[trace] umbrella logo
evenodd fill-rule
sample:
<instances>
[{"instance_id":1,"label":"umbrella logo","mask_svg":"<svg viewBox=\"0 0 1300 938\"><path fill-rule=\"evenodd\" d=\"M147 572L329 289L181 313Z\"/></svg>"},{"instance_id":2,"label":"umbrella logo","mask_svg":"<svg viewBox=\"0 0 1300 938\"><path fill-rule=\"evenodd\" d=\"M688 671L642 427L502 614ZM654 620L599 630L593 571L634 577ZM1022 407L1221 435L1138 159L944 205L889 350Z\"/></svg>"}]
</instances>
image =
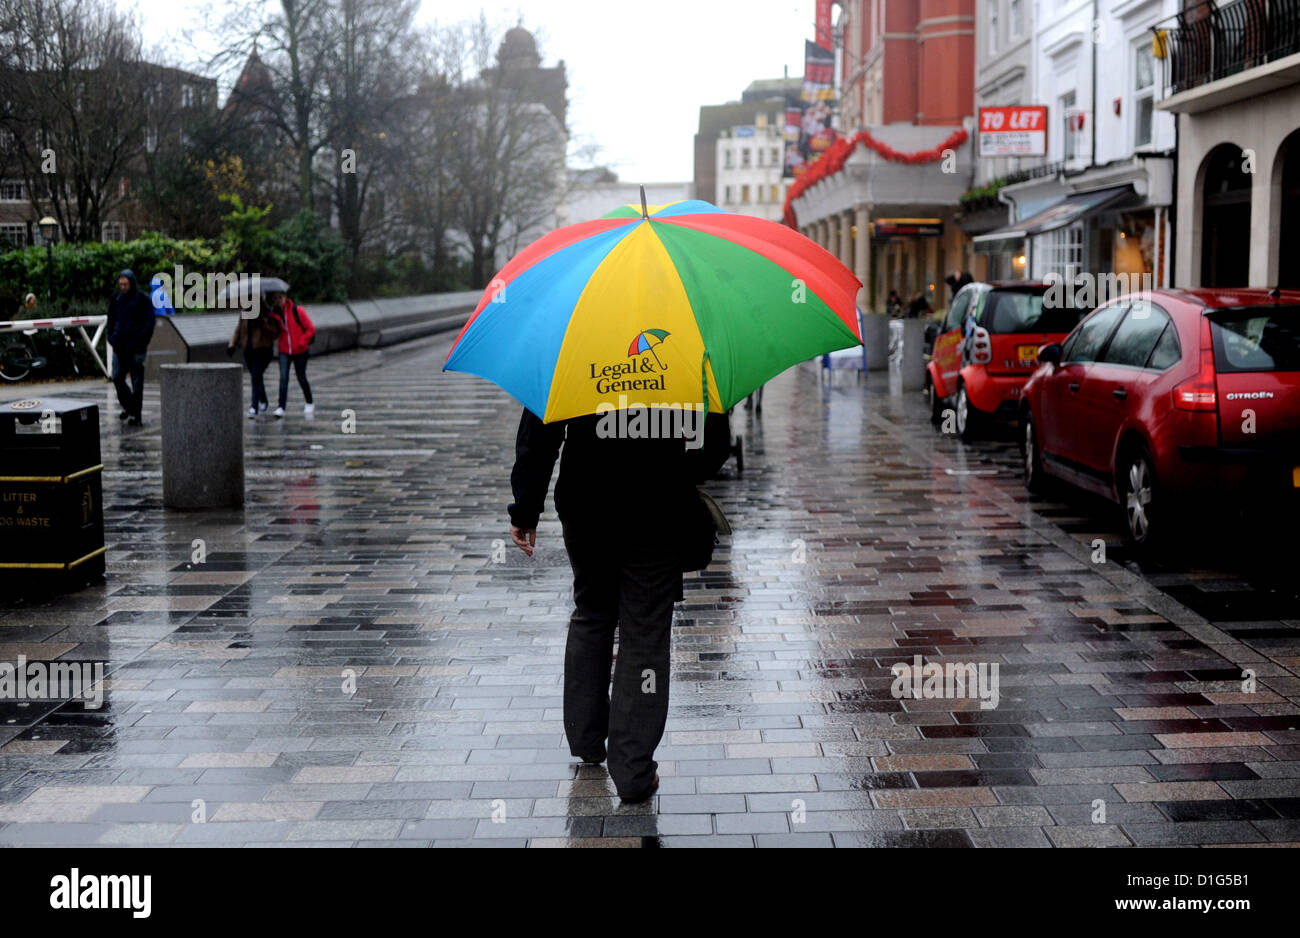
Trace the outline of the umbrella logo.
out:
<instances>
[{"instance_id":1,"label":"umbrella logo","mask_svg":"<svg viewBox=\"0 0 1300 938\"><path fill-rule=\"evenodd\" d=\"M634 357L649 351L662 371L666 371L666 367L655 352L655 347L662 344L664 340L671 334L663 329L649 329L638 333L632 341L628 353L628 357Z\"/></svg>"}]
</instances>

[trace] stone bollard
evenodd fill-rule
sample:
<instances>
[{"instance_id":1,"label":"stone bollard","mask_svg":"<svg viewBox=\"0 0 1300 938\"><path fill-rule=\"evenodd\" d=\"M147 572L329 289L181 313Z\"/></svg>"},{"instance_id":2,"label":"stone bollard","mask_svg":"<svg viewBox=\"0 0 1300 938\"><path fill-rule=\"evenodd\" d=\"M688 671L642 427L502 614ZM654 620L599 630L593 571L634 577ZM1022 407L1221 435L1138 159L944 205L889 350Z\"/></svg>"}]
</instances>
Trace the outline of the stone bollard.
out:
<instances>
[{"instance_id":1,"label":"stone bollard","mask_svg":"<svg viewBox=\"0 0 1300 938\"><path fill-rule=\"evenodd\" d=\"M926 320L918 318L903 319L902 353L900 369L901 375L901 387L903 391L917 391L923 389L926 371L924 339Z\"/></svg>"},{"instance_id":2,"label":"stone bollard","mask_svg":"<svg viewBox=\"0 0 1300 938\"><path fill-rule=\"evenodd\" d=\"M242 367L235 363L165 365L160 370L163 501L167 508L194 509L239 507L244 503L245 485L244 472Z\"/></svg>"},{"instance_id":3,"label":"stone bollard","mask_svg":"<svg viewBox=\"0 0 1300 938\"><path fill-rule=\"evenodd\" d=\"M884 313L867 313L862 316L863 342L866 349L867 368L871 371L886 370L889 366L888 348L889 342L889 317Z\"/></svg>"}]
</instances>

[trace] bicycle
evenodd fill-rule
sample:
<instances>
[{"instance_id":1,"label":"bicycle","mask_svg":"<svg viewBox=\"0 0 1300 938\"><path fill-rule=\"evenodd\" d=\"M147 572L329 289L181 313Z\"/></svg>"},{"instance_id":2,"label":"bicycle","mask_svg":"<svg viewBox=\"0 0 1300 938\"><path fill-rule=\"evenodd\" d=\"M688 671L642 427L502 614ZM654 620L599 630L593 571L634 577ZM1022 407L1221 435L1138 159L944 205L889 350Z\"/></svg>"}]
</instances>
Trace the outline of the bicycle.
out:
<instances>
[{"instance_id":1,"label":"bicycle","mask_svg":"<svg viewBox=\"0 0 1300 938\"><path fill-rule=\"evenodd\" d=\"M32 372L46 368L49 363L48 358L39 354L33 337L41 330L35 329L24 330L0 350L0 378L9 381L20 381ZM62 330L58 330L59 338L56 343L61 345L67 356L69 365L74 376L80 377L80 369L76 359L75 347L70 337Z\"/></svg>"}]
</instances>

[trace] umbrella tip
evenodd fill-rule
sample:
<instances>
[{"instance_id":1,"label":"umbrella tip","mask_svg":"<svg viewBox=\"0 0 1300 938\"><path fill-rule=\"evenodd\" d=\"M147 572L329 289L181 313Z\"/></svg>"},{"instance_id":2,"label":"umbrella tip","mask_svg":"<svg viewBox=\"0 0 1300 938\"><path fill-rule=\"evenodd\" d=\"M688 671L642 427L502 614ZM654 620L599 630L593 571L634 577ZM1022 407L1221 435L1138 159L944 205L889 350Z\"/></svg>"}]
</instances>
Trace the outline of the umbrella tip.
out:
<instances>
[{"instance_id":1,"label":"umbrella tip","mask_svg":"<svg viewBox=\"0 0 1300 938\"><path fill-rule=\"evenodd\" d=\"M643 219L649 219L645 188L643 184L640 188L640 195L643 214Z\"/></svg>"}]
</instances>

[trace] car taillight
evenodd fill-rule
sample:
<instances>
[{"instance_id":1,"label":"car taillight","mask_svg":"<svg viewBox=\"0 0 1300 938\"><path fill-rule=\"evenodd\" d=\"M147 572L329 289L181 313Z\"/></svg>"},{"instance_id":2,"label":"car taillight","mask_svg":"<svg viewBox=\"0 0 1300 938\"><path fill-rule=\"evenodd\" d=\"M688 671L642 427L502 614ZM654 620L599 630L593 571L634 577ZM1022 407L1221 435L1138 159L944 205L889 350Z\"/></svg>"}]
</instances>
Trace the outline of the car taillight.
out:
<instances>
[{"instance_id":1,"label":"car taillight","mask_svg":"<svg viewBox=\"0 0 1300 938\"><path fill-rule=\"evenodd\" d=\"M982 327L976 327L972 333L972 361L977 364L988 364L992 359L992 348L990 335L987 330Z\"/></svg>"},{"instance_id":2,"label":"car taillight","mask_svg":"<svg viewBox=\"0 0 1300 938\"><path fill-rule=\"evenodd\" d=\"M1201 343L1199 369L1196 376L1176 386L1174 390L1174 406L1179 409L1193 411L1215 411L1217 407L1216 373L1210 319L1202 317Z\"/></svg>"}]
</instances>

